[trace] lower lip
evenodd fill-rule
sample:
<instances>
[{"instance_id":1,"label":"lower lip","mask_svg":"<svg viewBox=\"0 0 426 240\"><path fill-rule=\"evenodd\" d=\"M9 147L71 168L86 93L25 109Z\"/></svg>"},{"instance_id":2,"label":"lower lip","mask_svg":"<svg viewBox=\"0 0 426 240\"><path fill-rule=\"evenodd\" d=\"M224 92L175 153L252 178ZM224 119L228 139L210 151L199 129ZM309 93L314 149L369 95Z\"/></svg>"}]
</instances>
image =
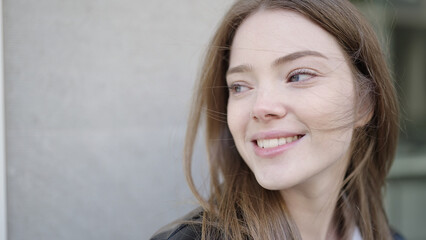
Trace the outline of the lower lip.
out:
<instances>
[{"instance_id":1,"label":"lower lip","mask_svg":"<svg viewBox=\"0 0 426 240\"><path fill-rule=\"evenodd\" d=\"M300 142L300 140L302 140L304 136L294 141L286 144L271 148L262 148L258 146L256 142L252 142L252 143L254 146L254 148L255 154L259 156L260 157L268 158L272 158L283 153L284 152L288 150Z\"/></svg>"}]
</instances>

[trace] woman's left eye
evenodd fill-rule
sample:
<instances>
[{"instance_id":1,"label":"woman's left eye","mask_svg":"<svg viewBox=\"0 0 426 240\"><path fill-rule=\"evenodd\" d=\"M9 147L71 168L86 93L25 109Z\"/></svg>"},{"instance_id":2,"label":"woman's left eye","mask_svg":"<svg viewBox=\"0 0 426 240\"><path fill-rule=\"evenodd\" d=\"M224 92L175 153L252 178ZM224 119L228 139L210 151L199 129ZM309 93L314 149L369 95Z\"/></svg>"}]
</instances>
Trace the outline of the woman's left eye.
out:
<instances>
[{"instance_id":1,"label":"woman's left eye","mask_svg":"<svg viewBox=\"0 0 426 240\"><path fill-rule=\"evenodd\" d=\"M288 82L299 82L308 80L316 76L315 72L314 72L310 70L305 70L301 69L303 70L297 70L291 73L288 79Z\"/></svg>"}]
</instances>

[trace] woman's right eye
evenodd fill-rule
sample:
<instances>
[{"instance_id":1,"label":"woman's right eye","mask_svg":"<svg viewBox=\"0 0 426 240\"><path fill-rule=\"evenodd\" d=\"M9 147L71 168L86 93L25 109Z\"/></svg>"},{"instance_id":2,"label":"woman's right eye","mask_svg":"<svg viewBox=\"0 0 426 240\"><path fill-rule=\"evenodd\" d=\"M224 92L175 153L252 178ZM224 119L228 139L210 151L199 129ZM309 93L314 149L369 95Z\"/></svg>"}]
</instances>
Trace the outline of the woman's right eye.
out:
<instances>
[{"instance_id":1,"label":"woman's right eye","mask_svg":"<svg viewBox=\"0 0 426 240\"><path fill-rule=\"evenodd\" d=\"M230 92L232 93L236 93L236 94L244 92L249 90L249 87L246 86L238 83L233 83L235 84L232 84L228 87Z\"/></svg>"}]
</instances>

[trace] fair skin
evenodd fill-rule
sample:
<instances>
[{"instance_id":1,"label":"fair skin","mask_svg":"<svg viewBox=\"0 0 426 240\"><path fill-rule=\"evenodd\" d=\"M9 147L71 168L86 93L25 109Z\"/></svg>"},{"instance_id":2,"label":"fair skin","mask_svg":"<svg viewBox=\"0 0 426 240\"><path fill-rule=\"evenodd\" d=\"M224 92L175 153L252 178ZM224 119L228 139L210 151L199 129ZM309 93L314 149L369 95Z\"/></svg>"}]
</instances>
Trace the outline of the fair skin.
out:
<instances>
[{"instance_id":1,"label":"fair skin","mask_svg":"<svg viewBox=\"0 0 426 240\"><path fill-rule=\"evenodd\" d=\"M231 48L230 62L226 79L231 92L228 102L228 124L239 153L252 171L260 185L267 189L280 191L292 216L296 223L304 240L315 239L336 239L332 218L348 161L348 153L353 130L356 126L354 110L355 94L352 74L342 51L334 38L324 30L301 15L288 11L261 10L248 17L237 30Z\"/></svg>"}]
</instances>

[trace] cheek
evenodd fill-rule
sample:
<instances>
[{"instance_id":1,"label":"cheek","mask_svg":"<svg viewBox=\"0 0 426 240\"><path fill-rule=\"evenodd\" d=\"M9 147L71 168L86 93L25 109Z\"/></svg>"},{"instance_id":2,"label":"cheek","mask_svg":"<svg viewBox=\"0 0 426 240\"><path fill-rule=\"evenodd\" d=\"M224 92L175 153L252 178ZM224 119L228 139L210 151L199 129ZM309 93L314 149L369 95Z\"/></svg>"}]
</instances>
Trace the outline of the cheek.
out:
<instances>
[{"instance_id":1,"label":"cheek","mask_svg":"<svg viewBox=\"0 0 426 240\"><path fill-rule=\"evenodd\" d=\"M227 110L227 120L228 126L232 134L234 135L234 133L238 131L239 123L241 121L240 117L242 113L241 112L234 104L230 103L228 103Z\"/></svg>"},{"instance_id":2,"label":"cheek","mask_svg":"<svg viewBox=\"0 0 426 240\"><path fill-rule=\"evenodd\" d=\"M344 91L336 89L333 91L327 91L327 94L322 95L312 102L316 106L310 112L306 111L309 115L308 119L311 121L308 123L315 148L319 151L323 152L324 155L335 156L329 159L334 159L342 157L346 153L350 143L354 126L354 96L351 90Z\"/></svg>"},{"instance_id":3,"label":"cheek","mask_svg":"<svg viewBox=\"0 0 426 240\"><path fill-rule=\"evenodd\" d=\"M307 106L310 110L307 109L303 112L306 113L306 119L311 120L310 127L316 129L333 129L343 127L350 127L354 122L354 94L351 87L347 86L342 86L333 88L321 89L310 95L312 106Z\"/></svg>"},{"instance_id":4,"label":"cheek","mask_svg":"<svg viewBox=\"0 0 426 240\"><path fill-rule=\"evenodd\" d=\"M244 139L246 127L249 119L249 111L243 107L239 106L241 105L236 104L231 101L231 102L228 103L227 112L227 120L228 126L236 144L239 145Z\"/></svg>"}]
</instances>

